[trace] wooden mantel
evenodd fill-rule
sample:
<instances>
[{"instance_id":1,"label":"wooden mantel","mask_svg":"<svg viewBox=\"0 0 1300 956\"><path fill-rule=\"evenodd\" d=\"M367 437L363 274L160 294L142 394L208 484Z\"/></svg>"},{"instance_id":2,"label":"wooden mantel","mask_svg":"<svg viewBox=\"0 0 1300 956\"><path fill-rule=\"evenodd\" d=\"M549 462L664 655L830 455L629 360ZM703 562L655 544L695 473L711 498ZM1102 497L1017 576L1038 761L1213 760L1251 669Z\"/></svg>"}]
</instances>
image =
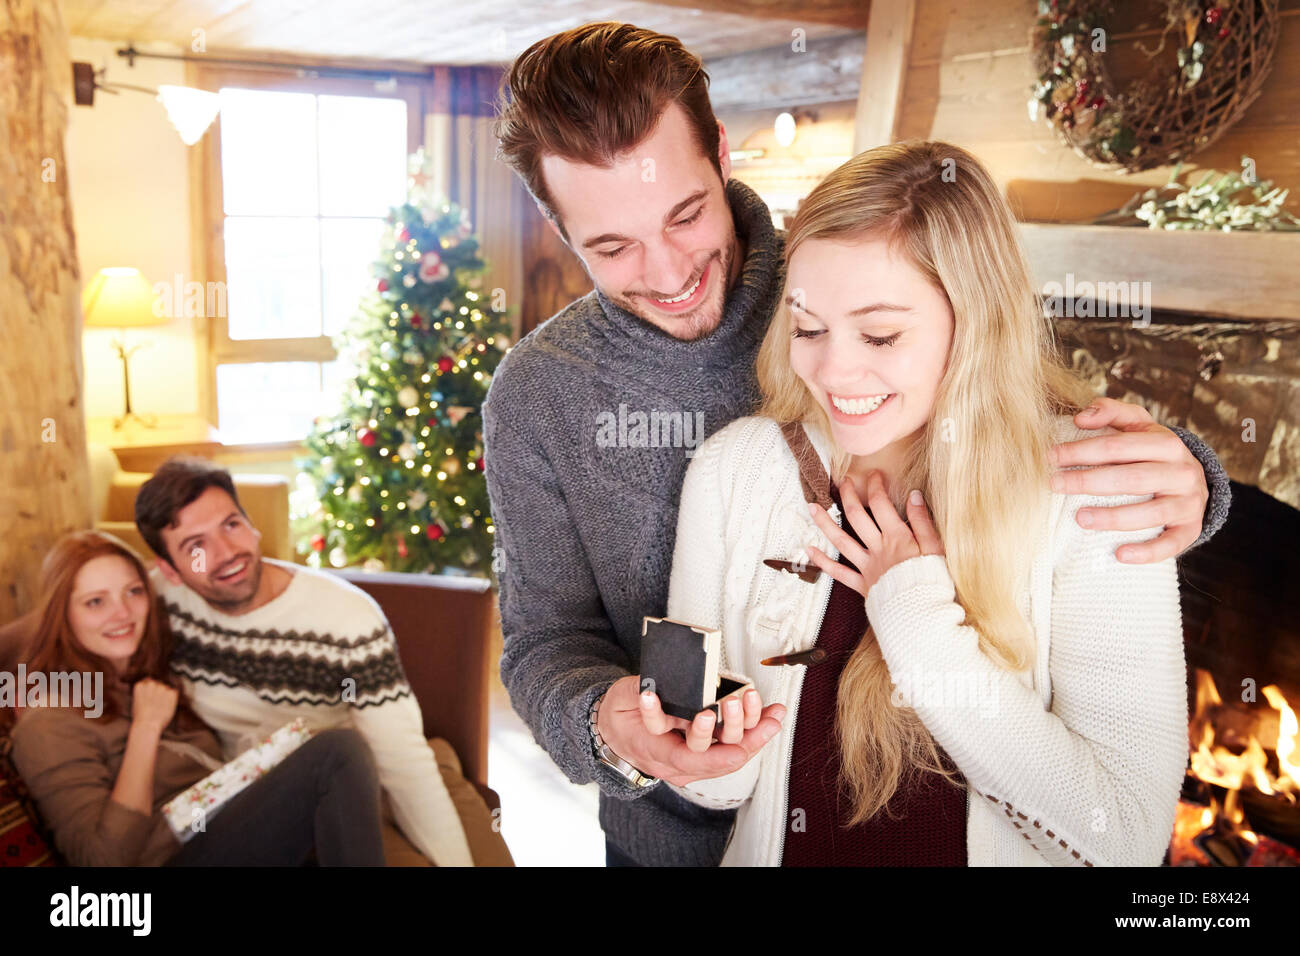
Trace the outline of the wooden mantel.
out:
<instances>
[{"instance_id":1,"label":"wooden mantel","mask_svg":"<svg viewBox=\"0 0 1300 956\"><path fill-rule=\"evenodd\" d=\"M1300 234L1157 230L1135 227L1024 223L1019 226L1037 290L1052 282L1065 285L1070 274L1075 284L1149 283L1150 308L1243 319L1300 321Z\"/></svg>"}]
</instances>

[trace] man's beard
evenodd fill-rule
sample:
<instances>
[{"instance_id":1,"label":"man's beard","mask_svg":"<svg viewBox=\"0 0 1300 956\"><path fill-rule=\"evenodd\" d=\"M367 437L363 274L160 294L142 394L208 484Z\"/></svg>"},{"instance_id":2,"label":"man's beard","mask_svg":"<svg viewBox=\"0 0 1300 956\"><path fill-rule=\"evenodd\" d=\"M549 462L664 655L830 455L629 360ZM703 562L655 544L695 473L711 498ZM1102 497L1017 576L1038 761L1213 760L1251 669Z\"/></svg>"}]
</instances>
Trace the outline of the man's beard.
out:
<instances>
[{"instance_id":1,"label":"man's beard","mask_svg":"<svg viewBox=\"0 0 1300 956\"><path fill-rule=\"evenodd\" d=\"M652 306L644 305L645 297L640 295L629 298L621 295L610 295L611 299L622 308L650 324L662 329L661 322L666 320L680 322L670 334L681 341L693 341L709 335L720 325L730 285L730 274L736 245L734 241L717 251L709 261L714 264L718 276L710 280L713 287L708 297L690 313L674 316L659 312Z\"/></svg>"},{"instance_id":2,"label":"man's beard","mask_svg":"<svg viewBox=\"0 0 1300 956\"><path fill-rule=\"evenodd\" d=\"M224 611L237 610L250 602L257 594L260 588L260 581L262 573L262 563L260 558L251 556L246 559L249 563L248 577L243 586L249 588L247 596L239 598L231 597L230 592L212 587L206 582L203 588L194 588L207 603L216 609Z\"/></svg>"}]
</instances>

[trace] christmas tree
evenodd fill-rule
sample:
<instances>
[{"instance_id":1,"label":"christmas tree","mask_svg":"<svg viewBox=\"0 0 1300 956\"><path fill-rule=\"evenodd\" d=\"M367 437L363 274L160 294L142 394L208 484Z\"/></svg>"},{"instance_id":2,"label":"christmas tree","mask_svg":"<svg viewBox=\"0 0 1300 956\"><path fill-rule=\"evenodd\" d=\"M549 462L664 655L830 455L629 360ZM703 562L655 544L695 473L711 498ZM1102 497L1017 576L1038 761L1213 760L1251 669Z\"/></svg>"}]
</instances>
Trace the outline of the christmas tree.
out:
<instances>
[{"instance_id":1,"label":"christmas tree","mask_svg":"<svg viewBox=\"0 0 1300 956\"><path fill-rule=\"evenodd\" d=\"M490 575L493 530L484 475L481 408L494 370L511 343L503 289L484 290L483 262L466 213L455 204L430 196L428 166L422 152L412 157L407 200L387 215L379 257L374 263L375 289L364 297L336 345L356 370L334 414L317 418L306 442L311 457L302 461L294 511L299 550L312 566L363 566L373 570Z\"/></svg>"}]
</instances>

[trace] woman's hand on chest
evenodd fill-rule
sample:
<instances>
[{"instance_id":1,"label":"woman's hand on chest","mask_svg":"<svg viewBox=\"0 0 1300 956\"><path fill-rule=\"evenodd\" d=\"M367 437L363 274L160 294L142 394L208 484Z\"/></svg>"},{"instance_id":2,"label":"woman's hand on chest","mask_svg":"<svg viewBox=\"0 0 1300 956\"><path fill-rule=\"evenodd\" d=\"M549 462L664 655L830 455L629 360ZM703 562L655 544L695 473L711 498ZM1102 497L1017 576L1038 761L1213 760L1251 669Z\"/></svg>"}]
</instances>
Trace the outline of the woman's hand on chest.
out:
<instances>
[{"instance_id":1,"label":"woman's hand on chest","mask_svg":"<svg viewBox=\"0 0 1300 956\"><path fill-rule=\"evenodd\" d=\"M851 481L846 479L839 485L846 519L861 540L862 545L834 522L824 509L812 502L808 506L814 521L830 541L851 564L851 568L831 559L823 552L811 545L806 549L811 559L822 571L866 597L873 585L891 568L909 559L924 555L944 555L942 542L919 490L912 492L906 507L908 518L906 522L898 515L886 491L883 475L878 471L871 471L867 478L867 501L865 507Z\"/></svg>"}]
</instances>

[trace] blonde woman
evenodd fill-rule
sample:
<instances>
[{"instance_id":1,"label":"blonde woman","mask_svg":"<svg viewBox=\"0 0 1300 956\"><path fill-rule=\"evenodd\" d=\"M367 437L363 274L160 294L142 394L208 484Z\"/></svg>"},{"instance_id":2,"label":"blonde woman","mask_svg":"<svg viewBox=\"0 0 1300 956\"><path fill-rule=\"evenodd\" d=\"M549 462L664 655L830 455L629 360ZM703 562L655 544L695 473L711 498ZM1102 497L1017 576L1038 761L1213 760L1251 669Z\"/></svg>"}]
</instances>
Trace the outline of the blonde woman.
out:
<instances>
[{"instance_id":1,"label":"blonde woman","mask_svg":"<svg viewBox=\"0 0 1300 956\"><path fill-rule=\"evenodd\" d=\"M1012 215L986 171L971 154L945 143L888 145L859 155L831 174L806 200L788 233L785 306L774 317L759 354L760 414L732 422L700 446L684 481L667 611L670 618L723 630L725 665L753 678L762 701L786 706L781 732L755 758L731 774L674 787L704 807L739 809L723 865L1158 865L1168 844L1187 755L1185 675L1175 562L1120 563L1117 546L1154 538L1160 531L1087 531L1075 520L1079 508L1117 500L1053 492L1051 445L1087 436L1071 419L1092 400L1089 389L1059 363L1018 242ZM764 559L793 562L793 570L772 568Z\"/></svg>"}]
</instances>

